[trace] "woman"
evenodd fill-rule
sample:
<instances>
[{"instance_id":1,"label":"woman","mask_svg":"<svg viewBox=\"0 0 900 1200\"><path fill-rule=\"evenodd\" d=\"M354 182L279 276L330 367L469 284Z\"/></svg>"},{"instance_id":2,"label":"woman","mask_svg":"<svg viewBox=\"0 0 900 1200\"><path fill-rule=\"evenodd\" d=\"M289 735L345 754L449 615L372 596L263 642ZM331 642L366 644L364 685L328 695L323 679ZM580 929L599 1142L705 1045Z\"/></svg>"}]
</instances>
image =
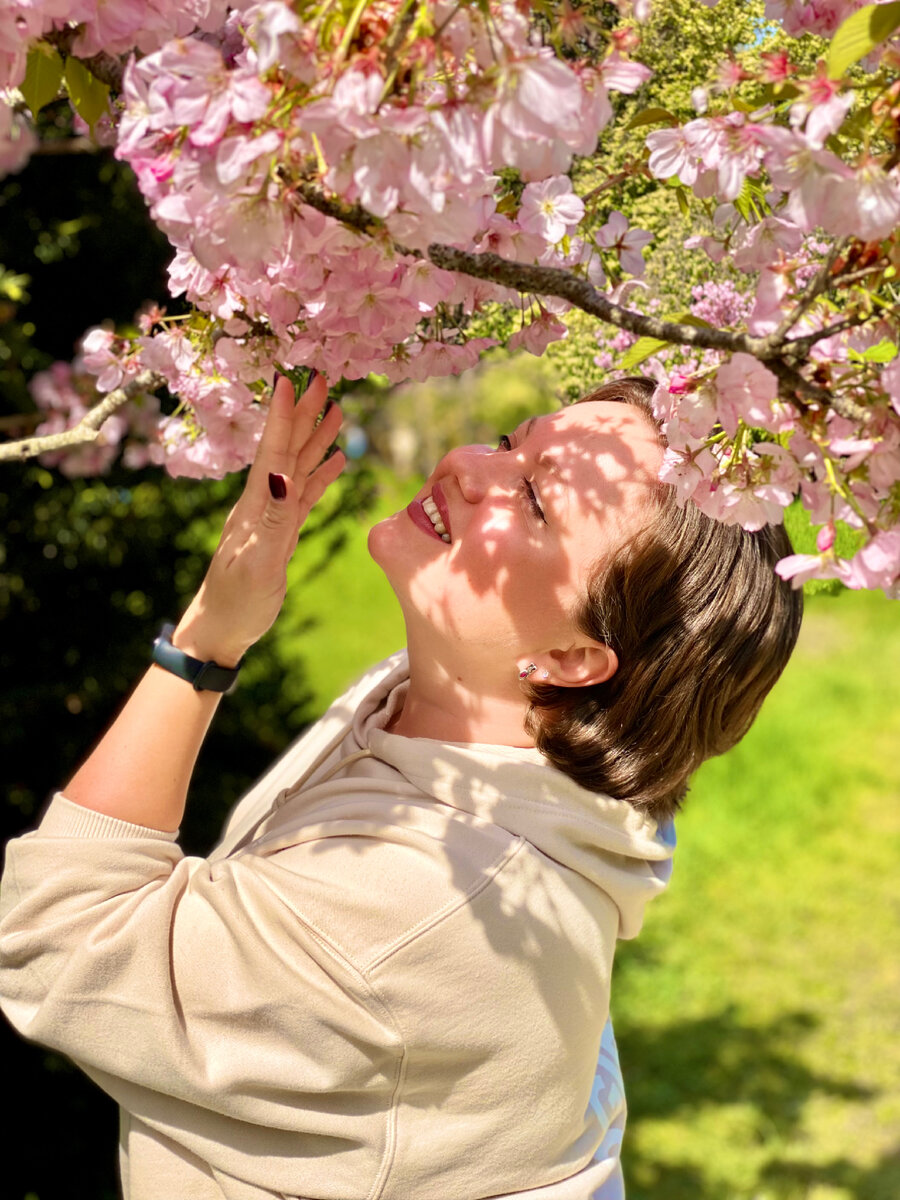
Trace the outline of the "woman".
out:
<instances>
[{"instance_id":1,"label":"woman","mask_svg":"<svg viewBox=\"0 0 900 1200\"><path fill-rule=\"evenodd\" d=\"M120 1103L123 1187L127 1200L268 1200L272 1197L422 1200L503 1196L606 1200L622 1195L618 1151L624 1113L607 1011L614 940L638 933L644 904L666 884L672 851L671 817L697 764L740 738L787 659L799 628L799 599L771 570L787 546L781 530L749 534L680 508L657 477L663 448L644 380L608 385L579 405L524 423L495 448L464 447L447 454L410 506L373 529L369 548L394 587L405 616L409 652L380 665L336 703L239 804L209 860L183 858L175 843L193 763L223 688L284 601L286 565L308 511L342 467L339 453L319 464L341 421L319 377L295 405L287 381L277 383L260 451L199 593L109 732L48 811L39 829L9 847L0 940L5 1011L22 1033L68 1053ZM191 687L192 661L209 665Z\"/></svg>"}]
</instances>

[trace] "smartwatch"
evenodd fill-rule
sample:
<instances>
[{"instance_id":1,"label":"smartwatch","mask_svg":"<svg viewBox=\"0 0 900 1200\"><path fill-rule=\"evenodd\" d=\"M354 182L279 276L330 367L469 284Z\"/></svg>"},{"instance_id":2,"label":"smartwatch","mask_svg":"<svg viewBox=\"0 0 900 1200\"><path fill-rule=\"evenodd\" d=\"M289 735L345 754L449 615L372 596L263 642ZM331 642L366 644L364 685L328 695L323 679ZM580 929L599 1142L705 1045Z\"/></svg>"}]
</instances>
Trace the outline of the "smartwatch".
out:
<instances>
[{"instance_id":1,"label":"smartwatch","mask_svg":"<svg viewBox=\"0 0 900 1200\"><path fill-rule=\"evenodd\" d=\"M242 660L233 668L223 667L213 661L204 662L185 653L173 646L171 639L175 629L175 624L166 622L162 627L158 636L153 644L152 661L164 669L192 684L195 690L206 690L223 693L231 692L236 684Z\"/></svg>"}]
</instances>

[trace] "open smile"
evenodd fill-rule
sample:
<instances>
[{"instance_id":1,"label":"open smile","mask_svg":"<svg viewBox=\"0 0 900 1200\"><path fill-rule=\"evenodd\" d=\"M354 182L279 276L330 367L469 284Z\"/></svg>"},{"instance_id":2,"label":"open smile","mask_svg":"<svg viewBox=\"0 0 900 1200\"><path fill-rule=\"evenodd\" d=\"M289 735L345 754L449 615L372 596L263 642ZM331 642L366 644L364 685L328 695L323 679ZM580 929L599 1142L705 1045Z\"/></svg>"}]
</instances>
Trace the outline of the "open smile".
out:
<instances>
[{"instance_id":1,"label":"open smile","mask_svg":"<svg viewBox=\"0 0 900 1200\"><path fill-rule=\"evenodd\" d=\"M407 513L414 524L428 534L449 545L452 541L450 524L446 501L439 484L435 483L431 495L424 497L422 501L414 500L407 506Z\"/></svg>"}]
</instances>

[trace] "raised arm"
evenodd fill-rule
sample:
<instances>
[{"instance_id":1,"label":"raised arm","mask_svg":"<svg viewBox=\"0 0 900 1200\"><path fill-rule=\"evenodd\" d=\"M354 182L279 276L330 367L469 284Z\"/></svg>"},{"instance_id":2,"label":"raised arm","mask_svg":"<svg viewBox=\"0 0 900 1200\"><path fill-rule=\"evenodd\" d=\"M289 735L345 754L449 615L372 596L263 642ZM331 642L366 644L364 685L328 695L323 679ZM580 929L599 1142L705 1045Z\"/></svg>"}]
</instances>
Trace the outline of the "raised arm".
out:
<instances>
[{"instance_id":1,"label":"raised arm","mask_svg":"<svg viewBox=\"0 0 900 1200\"><path fill-rule=\"evenodd\" d=\"M172 640L175 647L200 660L233 667L276 619L286 594L286 568L310 509L345 466L341 452L321 462L341 425L340 409L333 405L317 425L317 419L327 399L327 386L319 375L295 404L290 382L282 378L275 387L263 436L242 496L230 514L203 584L179 623ZM135 824L172 832L181 824L188 786L199 750L220 699L220 693L195 690L191 684L153 664L142 679L109 730L63 791L67 798L82 806Z\"/></svg>"}]
</instances>

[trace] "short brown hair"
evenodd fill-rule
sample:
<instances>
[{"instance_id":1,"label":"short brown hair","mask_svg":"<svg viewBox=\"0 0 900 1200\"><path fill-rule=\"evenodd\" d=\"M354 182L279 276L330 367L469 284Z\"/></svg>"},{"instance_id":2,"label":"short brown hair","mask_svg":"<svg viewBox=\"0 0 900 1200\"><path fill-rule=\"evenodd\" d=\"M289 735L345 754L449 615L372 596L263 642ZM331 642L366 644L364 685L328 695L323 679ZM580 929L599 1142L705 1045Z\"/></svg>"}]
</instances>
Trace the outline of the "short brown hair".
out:
<instances>
[{"instance_id":1,"label":"short brown hair","mask_svg":"<svg viewBox=\"0 0 900 1200\"><path fill-rule=\"evenodd\" d=\"M714 521L692 503L679 508L674 488L661 482L653 491L648 526L596 567L576 622L584 634L613 648L620 662L616 673L603 683L578 689L532 684L527 726L541 752L558 768L586 788L622 799L660 819L670 816L683 801L691 774L705 759L722 753L741 740L786 664L796 642L802 614L802 593L775 575L774 564L792 550L782 526L767 526L756 532ZM628 378L602 386L583 400L619 401L639 408L659 431L650 402L655 384L645 378Z\"/></svg>"}]
</instances>

